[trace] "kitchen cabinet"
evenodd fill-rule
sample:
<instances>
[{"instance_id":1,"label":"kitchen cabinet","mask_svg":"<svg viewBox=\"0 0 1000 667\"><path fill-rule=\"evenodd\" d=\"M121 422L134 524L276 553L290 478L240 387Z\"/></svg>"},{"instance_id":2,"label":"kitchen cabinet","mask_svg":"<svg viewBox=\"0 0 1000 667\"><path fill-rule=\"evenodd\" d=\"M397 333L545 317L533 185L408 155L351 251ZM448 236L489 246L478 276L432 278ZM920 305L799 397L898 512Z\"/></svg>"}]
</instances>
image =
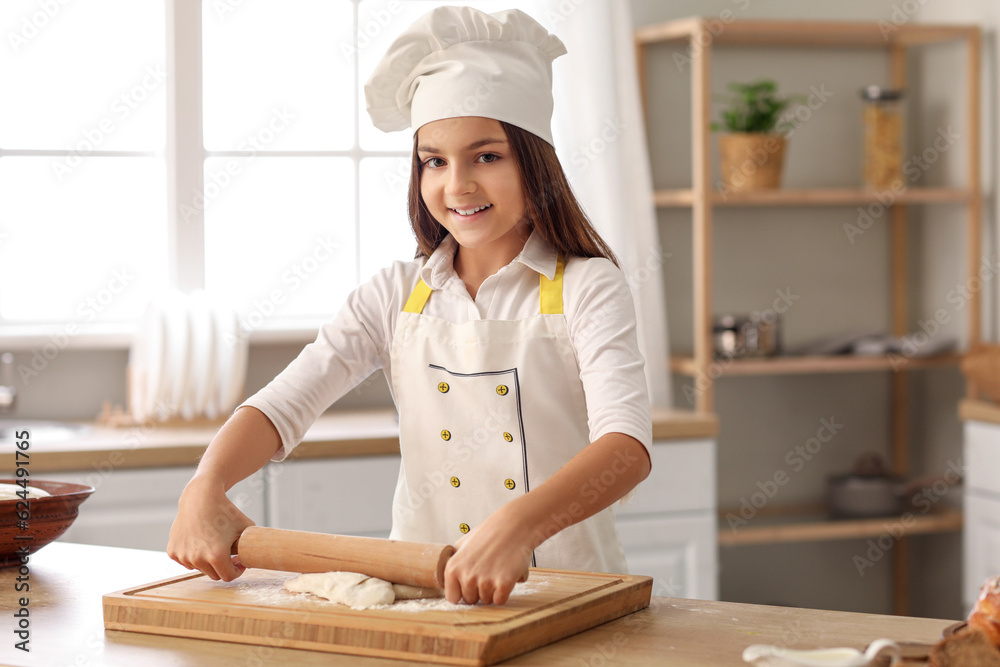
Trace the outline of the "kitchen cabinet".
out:
<instances>
[{"instance_id":1,"label":"kitchen cabinet","mask_svg":"<svg viewBox=\"0 0 1000 667\"><path fill-rule=\"evenodd\" d=\"M392 501L399 470L399 456L360 456L322 460L292 461L268 464L269 495L268 503L271 525L276 528L373 537L388 537L392 523Z\"/></svg>"},{"instance_id":2,"label":"kitchen cabinet","mask_svg":"<svg viewBox=\"0 0 1000 667\"><path fill-rule=\"evenodd\" d=\"M44 480L79 483L94 486L96 491L81 505L79 516L60 540L78 543L164 551L166 547L170 529L177 512L177 501L184 487L194 473L194 467L179 467L132 470L50 473L44 473ZM227 495L240 509L259 525L264 523L264 485L261 473L257 473L233 487Z\"/></svg>"},{"instance_id":3,"label":"kitchen cabinet","mask_svg":"<svg viewBox=\"0 0 1000 667\"><path fill-rule=\"evenodd\" d=\"M715 442L712 438L682 441L654 441L651 454L652 468L649 476L626 501L614 505L618 528L630 572L654 577L654 595L712 600L717 599L716 497L715 484Z\"/></svg>"},{"instance_id":4,"label":"kitchen cabinet","mask_svg":"<svg viewBox=\"0 0 1000 667\"><path fill-rule=\"evenodd\" d=\"M890 356L788 357L730 359L716 364L713 355L713 215L718 208L767 207L773 210L831 207L883 209L889 234L887 263L890 290L891 332L895 337L909 334L914 325L910 309L908 208L916 205L963 206L966 220L967 272L969 284L978 285L981 253L980 100L980 30L975 26L905 23L888 30L876 23L740 20L730 16L710 20L696 17L642 27L634 32L640 83L648 125L671 121L649 104L649 52L656 44L674 44L672 68L690 77L691 115L691 187L656 189L652 196L658 209L689 209L692 223L692 263L693 351L671 355L671 370L690 379L697 390L691 393L696 411L714 411L715 384L730 377L838 373L891 373L889 421L893 472L903 477L909 473L907 396L908 374L926 368L957 365L962 355L954 354L907 358L903 364ZM958 43L964 51L964 68L954 74L965 82L961 139L965 154L965 185L954 187L913 187L885 192L846 187L762 190L746 192L720 191L713 183L710 141L713 52L728 47L781 49L782 57L809 48L878 50L886 54L891 88L907 89L907 59L911 53L932 44ZM751 523L735 534L722 528L718 542L728 545L877 537L885 530L872 522L838 522L821 519L789 519L777 528L768 521ZM957 531L962 523L961 511L947 509L912 517L907 534ZM907 540L904 535L893 550L895 613L904 614L907 608ZM969 347L979 341L981 293L972 289L965 304ZM793 517L813 513L806 508L774 507L768 513ZM858 80L857 90L872 82Z\"/></svg>"},{"instance_id":5,"label":"kitchen cabinet","mask_svg":"<svg viewBox=\"0 0 1000 667\"><path fill-rule=\"evenodd\" d=\"M964 462L966 471L964 505L965 521L963 536L963 602L966 612L971 610L984 581L1000 572L1000 424L980 421L967 421L964 426L965 445ZM995 410L1000 416L1000 407Z\"/></svg>"}]
</instances>

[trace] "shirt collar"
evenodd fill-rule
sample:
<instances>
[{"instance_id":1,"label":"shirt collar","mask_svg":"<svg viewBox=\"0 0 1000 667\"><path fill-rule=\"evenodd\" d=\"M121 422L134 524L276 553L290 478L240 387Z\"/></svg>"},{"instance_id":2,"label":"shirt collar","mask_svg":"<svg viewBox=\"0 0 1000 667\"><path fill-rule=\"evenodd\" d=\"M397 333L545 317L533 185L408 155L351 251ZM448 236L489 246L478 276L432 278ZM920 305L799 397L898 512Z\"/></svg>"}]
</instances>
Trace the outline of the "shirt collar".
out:
<instances>
[{"instance_id":1,"label":"shirt collar","mask_svg":"<svg viewBox=\"0 0 1000 667\"><path fill-rule=\"evenodd\" d=\"M440 290L451 280L457 277L453 265L454 257L459 245L449 233L428 258L420 272L421 279L433 290ZM518 262L538 273L544 275L550 280L554 280L557 264L557 254L536 231L533 229L522 250L512 263Z\"/></svg>"}]
</instances>

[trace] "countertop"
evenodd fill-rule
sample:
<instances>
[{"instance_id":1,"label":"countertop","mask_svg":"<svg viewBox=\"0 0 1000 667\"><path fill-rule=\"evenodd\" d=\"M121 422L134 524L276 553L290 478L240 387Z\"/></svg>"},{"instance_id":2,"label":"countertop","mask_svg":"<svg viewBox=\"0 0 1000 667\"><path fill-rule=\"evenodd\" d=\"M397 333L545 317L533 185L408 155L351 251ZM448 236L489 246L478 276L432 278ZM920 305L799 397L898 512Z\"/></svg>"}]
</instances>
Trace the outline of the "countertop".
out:
<instances>
[{"instance_id":1,"label":"countertop","mask_svg":"<svg viewBox=\"0 0 1000 667\"><path fill-rule=\"evenodd\" d=\"M18 568L0 569L0 602L5 610L17 609L19 595L27 598L30 615L30 654L15 649L14 620L8 611L0 623L0 664L21 666L92 665L160 667L167 665L242 666L258 664L399 666L427 664L316 652L103 630L102 595L173 576L186 571L160 552L54 542L31 556L27 566L30 592L15 593ZM675 665L689 667L742 664L741 653L749 644L762 643L804 648L847 646L861 649L878 637L932 643L952 621L654 597L649 608L501 663L505 665L567 666L594 665Z\"/></svg>"},{"instance_id":2,"label":"countertop","mask_svg":"<svg viewBox=\"0 0 1000 667\"><path fill-rule=\"evenodd\" d=\"M126 427L111 427L88 423L84 432L71 440L50 443L30 441L30 465L33 473L81 470L91 470L95 466L110 465L117 469L162 467L195 465L220 426L220 422L189 425L160 425L155 423ZM399 453L397 413L392 408L328 412L318 419L288 459L325 458L351 456L395 455ZM718 431L718 420L714 414L668 409L653 409L653 435L656 440L686 439L714 437ZM0 454L0 470L15 470L15 456L11 448Z\"/></svg>"}]
</instances>

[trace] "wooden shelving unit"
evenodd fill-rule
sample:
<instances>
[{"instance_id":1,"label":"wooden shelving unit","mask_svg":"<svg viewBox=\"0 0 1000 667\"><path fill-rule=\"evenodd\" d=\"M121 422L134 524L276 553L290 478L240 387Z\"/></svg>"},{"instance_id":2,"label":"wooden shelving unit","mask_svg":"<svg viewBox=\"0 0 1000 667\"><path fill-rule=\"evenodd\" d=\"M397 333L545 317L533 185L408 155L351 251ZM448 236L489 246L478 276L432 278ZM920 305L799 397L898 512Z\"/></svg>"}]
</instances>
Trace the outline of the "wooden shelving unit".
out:
<instances>
[{"instance_id":1,"label":"wooden shelving unit","mask_svg":"<svg viewBox=\"0 0 1000 667\"><path fill-rule=\"evenodd\" d=\"M872 372L894 371L894 365L917 369L956 365L961 362L961 355L951 354L920 358L905 358L898 361L882 356L817 356L757 358L718 360L716 366L719 376L777 375L798 374ZM699 369L693 357L673 356L671 360L671 370L682 375L693 376L698 375Z\"/></svg>"},{"instance_id":2,"label":"wooden shelving unit","mask_svg":"<svg viewBox=\"0 0 1000 667\"><path fill-rule=\"evenodd\" d=\"M962 525L962 511L955 509L946 509L921 515L907 515L859 519L828 519L822 513L814 511L800 513L793 510L786 516L779 518L770 517L756 518L753 524L733 530L726 528L721 529L718 536L720 546L730 546L866 538L878 538L887 535L894 540L914 535L959 531Z\"/></svg>"},{"instance_id":3,"label":"wooden shelving unit","mask_svg":"<svg viewBox=\"0 0 1000 667\"><path fill-rule=\"evenodd\" d=\"M909 473L909 452L906 428L907 378L908 371L960 363L961 355L909 359L897 364L887 357L836 356L730 360L715 360L712 351L713 287L712 271L713 211L716 207L775 207L862 206L878 203L885 207L890 229L890 275L892 336L909 334L908 291L908 208L915 205L942 204L966 207L967 273L970 280L976 275L981 257L980 120L980 32L977 26L904 24L888 32L875 23L741 20L726 21L695 17L639 28L635 33L639 79L648 118L646 50L654 44L669 42L685 46L691 75L692 173L691 188L661 189L653 193L656 207L692 209L694 354L672 357L671 370L686 376L719 378L734 376L827 373L892 372L891 422L892 464L897 476ZM966 78L966 114L962 130L967 159L965 187L925 187L878 193L861 188L825 187L736 193L717 191L713 186L710 154L711 72L713 50L732 46L745 47L834 48L879 50L887 55L891 74L889 84L895 88L906 88L906 61L909 50L931 44L961 41L965 47L965 71L955 73ZM792 522L749 528L728 536L726 527L719 530L719 543L729 545L791 541L871 537L876 529L872 521L836 521L800 517ZM907 540L903 536L892 550L894 566L894 605L896 613L907 612ZM908 534L956 531L961 527L961 512L950 511L920 518ZM976 291L967 302L968 346L979 343L981 296ZM714 410L714 382L695 395L695 411L709 413ZM719 415L724 430L726 417Z\"/></svg>"}]
</instances>

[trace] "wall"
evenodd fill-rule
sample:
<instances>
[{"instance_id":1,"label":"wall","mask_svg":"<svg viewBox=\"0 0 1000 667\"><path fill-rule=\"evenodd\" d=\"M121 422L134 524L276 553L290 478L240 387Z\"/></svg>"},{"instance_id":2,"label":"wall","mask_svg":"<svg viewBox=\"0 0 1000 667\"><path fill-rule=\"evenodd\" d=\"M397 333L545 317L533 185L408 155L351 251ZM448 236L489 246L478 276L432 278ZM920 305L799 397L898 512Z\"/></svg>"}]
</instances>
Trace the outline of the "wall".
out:
<instances>
[{"instance_id":1,"label":"wall","mask_svg":"<svg viewBox=\"0 0 1000 667\"><path fill-rule=\"evenodd\" d=\"M879 222L850 242L843 225L857 222L860 211L837 208L761 208L715 209L713 271L716 313L744 313L767 308L783 293L792 303L781 322L787 348L833 333L889 330L888 234ZM782 470L789 478L768 502L769 506L821 502L827 474L848 471L859 453L873 450L888 456L890 380L885 373L729 378L715 383L716 407L722 421L719 448L719 507L737 507ZM886 58L871 50L714 49L712 92L722 94L726 82L774 78L782 91L815 95L813 113L794 131L786 158L785 187L859 186L862 155L860 87L871 83L888 84ZM858 560L881 555L864 539L721 549L720 592L724 600L891 613L891 558L883 554L868 568ZM964 218L961 208L913 207L911 280L916 292L910 307L913 329L943 307L948 309L948 321L936 336L965 336L965 311L945 300L949 290L964 280ZM633 24L640 26L693 15L754 19L884 21L929 20L933 10L956 22L955 3L927 0L919 17L905 12L902 1L851 0L839 3L733 0L659 2L632 0ZM656 187L690 186L690 71L683 49L662 45L650 53L650 142ZM957 368L910 373L912 475L941 475L950 463L960 463L961 433L954 408L964 388ZM952 103L962 95L953 85L963 65L957 48L935 47L932 57L912 57L909 66L911 80L925 77L924 87L911 91L908 147L916 152L931 144L938 128L961 122L963 110ZM960 538L954 534L912 539L910 548L912 613L926 616L959 617ZM660 233L671 256L665 276L673 348L682 352L692 348L690 211L665 209L659 211ZM920 179L924 185L962 183L964 154L960 146L941 155ZM825 419L840 425L835 436L808 460L797 460L794 450L816 436ZM690 393L691 379L674 377L674 393L682 406ZM968 21L985 16L990 1L968 3ZM996 138L990 132L986 160L992 163ZM995 227L995 215L987 215L989 229ZM938 92L942 78L950 85Z\"/></svg>"}]
</instances>

